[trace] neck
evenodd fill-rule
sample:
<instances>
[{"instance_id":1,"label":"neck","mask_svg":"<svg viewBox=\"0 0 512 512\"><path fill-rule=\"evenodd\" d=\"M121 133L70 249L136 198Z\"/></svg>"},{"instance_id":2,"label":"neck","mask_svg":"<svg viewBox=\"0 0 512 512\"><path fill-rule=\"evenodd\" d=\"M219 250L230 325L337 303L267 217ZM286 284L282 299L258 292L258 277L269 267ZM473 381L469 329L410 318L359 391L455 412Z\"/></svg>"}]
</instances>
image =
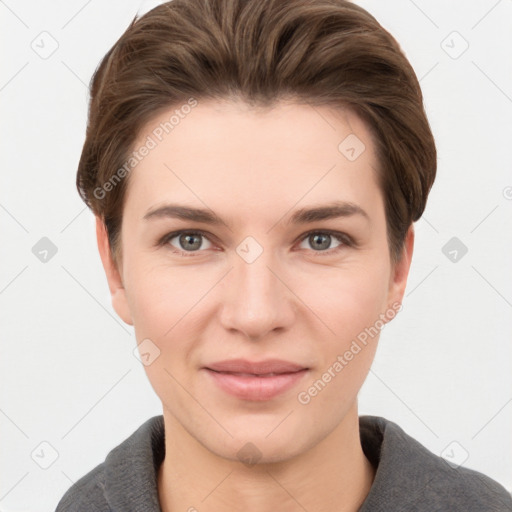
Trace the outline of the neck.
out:
<instances>
[{"instance_id":1,"label":"neck","mask_svg":"<svg viewBox=\"0 0 512 512\"><path fill-rule=\"evenodd\" d=\"M251 512L298 511L319 512L325 510L335 510L339 512L356 512L361 506L370 490L375 474L375 470L363 453L360 441L357 408L357 402L338 426L310 450L284 461L247 466L240 462L227 459L216 455L200 444L182 428L168 412L164 410L166 456L158 472L158 492L162 512L188 511L193 512L229 512L235 509Z\"/></svg>"}]
</instances>

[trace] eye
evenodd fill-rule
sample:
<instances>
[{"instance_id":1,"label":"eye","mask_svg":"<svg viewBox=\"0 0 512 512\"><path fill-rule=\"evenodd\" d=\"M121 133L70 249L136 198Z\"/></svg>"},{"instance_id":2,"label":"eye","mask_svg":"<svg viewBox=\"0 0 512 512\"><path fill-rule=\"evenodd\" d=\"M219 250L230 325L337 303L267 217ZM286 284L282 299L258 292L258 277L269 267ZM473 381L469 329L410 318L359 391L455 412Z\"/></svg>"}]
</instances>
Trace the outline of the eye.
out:
<instances>
[{"instance_id":1,"label":"eye","mask_svg":"<svg viewBox=\"0 0 512 512\"><path fill-rule=\"evenodd\" d=\"M200 250L209 249L211 248L211 243L203 233L198 231L180 231L167 235L162 242L170 244L179 253L185 256L192 255L186 253L194 253ZM208 245L205 247L202 240L206 240ZM176 245L172 242L176 240Z\"/></svg>"},{"instance_id":2,"label":"eye","mask_svg":"<svg viewBox=\"0 0 512 512\"><path fill-rule=\"evenodd\" d=\"M300 247L303 248L302 244L307 243L313 248L314 252L331 254L340 250L345 246L351 246L351 239L346 235L342 233L326 231L313 231L305 234L302 238L303 242ZM339 243L334 248L330 247L333 240Z\"/></svg>"}]
</instances>

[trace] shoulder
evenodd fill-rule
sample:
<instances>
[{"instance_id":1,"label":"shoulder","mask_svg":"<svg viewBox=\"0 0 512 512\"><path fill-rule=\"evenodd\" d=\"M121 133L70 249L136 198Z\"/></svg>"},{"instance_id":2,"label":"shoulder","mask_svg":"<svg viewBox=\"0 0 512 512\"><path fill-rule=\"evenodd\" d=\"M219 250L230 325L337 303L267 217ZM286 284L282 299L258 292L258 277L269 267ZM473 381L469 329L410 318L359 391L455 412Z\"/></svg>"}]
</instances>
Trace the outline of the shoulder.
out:
<instances>
[{"instance_id":1,"label":"shoulder","mask_svg":"<svg viewBox=\"0 0 512 512\"><path fill-rule=\"evenodd\" d=\"M55 512L111 512L105 497L105 463L101 463L88 473L82 477L68 489L59 502Z\"/></svg>"},{"instance_id":2,"label":"shoulder","mask_svg":"<svg viewBox=\"0 0 512 512\"><path fill-rule=\"evenodd\" d=\"M127 512L133 510L143 510L147 511L158 510L157 470L163 459L165 452L163 416L156 416L148 420L120 444L110 451L105 460L88 473L82 477L69 488L59 502L55 512L109 512L115 510L122 510Z\"/></svg>"},{"instance_id":3,"label":"shoulder","mask_svg":"<svg viewBox=\"0 0 512 512\"><path fill-rule=\"evenodd\" d=\"M360 416L360 432L362 445L366 456L377 468L375 480L360 512L384 510L383 506L408 507L415 510L432 512L448 510L481 511L512 511L512 498L509 492L500 484L480 472L460 466L453 465L443 458L433 453L420 443L406 433L396 424L382 417L370 416Z\"/></svg>"}]
</instances>

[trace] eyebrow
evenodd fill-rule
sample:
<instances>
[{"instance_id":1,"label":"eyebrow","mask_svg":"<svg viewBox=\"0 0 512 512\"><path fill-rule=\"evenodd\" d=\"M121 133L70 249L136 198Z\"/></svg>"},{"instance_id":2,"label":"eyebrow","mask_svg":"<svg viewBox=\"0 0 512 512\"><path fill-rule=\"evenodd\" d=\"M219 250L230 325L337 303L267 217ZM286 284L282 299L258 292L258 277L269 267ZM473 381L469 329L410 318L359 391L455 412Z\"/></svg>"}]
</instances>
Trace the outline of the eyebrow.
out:
<instances>
[{"instance_id":1,"label":"eyebrow","mask_svg":"<svg viewBox=\"0 0 512 512\"><path fill-rule=\"evenodd\" d=\"M348 217L356 215L360 215L369 221L370 219L366 211L356 204L351 202L335 201L337 202L297 210L287 222L286 224L302 224L342 217Z\"/></svg>"},{"instance_id":2,"label":"eyebrow","mask_svg":"<svg viewBox=\"0 0 512 512\"><path fill-rule=\"evenodd\" d=\"M337 201L324 205L320 205L296 210L286 224L305 224L323 220L347 217L358 215L370 220L369 215L361 207L354 203L341 201ZM177 204L166 204L166 205L150 210L143 217L146 221L155 218L175 218L214 225L221 225L229 228L226 222L216 215L213 210L189 207Z\"/></svg>"}]
</instances>

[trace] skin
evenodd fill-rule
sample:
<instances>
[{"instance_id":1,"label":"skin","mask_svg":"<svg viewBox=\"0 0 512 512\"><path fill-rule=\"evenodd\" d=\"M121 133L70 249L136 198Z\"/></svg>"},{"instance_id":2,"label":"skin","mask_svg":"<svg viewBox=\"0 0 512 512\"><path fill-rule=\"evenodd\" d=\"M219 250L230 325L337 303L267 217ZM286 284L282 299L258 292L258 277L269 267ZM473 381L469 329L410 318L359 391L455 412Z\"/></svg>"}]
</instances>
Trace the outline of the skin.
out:
<instances>
[{"instance_id":1,"label":"skin","mask_svg":"<svg viewBox=\"0 0 512 512\"><path fill-rule=\"evenodd\" d=\"M402 301L413 251L414 231L410 226L401 260L393 266L389 255L383 197L376 180L377 159L370 133L362 120L351 111L282 102L272 109L253 109L235 101L202 101L131 171L124 205L121 238L121 257L117 266L113 263L103 223L97 218L98 245L116 312L127 323L134 326L137 343L149 338L161 353L145 370L153 388L162 401L166 436L166 456L157 476L162 511L245 511L357 511L369 491L376 471L363 454L359 436L357 396L373 361L378 341L377 334L307 405L299 402L297 396L319 379L365 328ZM304 365L310 369L294 388L267 401L241 400L220 390L202 368L205 364L237 357L258 361L275 357ZM368 216L357 214L299 225L285 224L297 209L321 205L341 200L358 205ZM147 212L170 202L209 209L224 220L228 227L163 217L143 219ZM180 230L202 230L206 233L189 252L176 236L158 245L164 235ZM358 158L350 162L337 147L352 132L366 147ZM253 237L263 252L249 264L236 250L247 236ZM236 453L249 441L256 446L261 457L255 465L243 465ZM335 236L315 242L309 231L336 231L355 239L354 246L339 241ZM150 122L141 132L136 147L175 109L170 109Z\"/></svg>"}]
</instances>

